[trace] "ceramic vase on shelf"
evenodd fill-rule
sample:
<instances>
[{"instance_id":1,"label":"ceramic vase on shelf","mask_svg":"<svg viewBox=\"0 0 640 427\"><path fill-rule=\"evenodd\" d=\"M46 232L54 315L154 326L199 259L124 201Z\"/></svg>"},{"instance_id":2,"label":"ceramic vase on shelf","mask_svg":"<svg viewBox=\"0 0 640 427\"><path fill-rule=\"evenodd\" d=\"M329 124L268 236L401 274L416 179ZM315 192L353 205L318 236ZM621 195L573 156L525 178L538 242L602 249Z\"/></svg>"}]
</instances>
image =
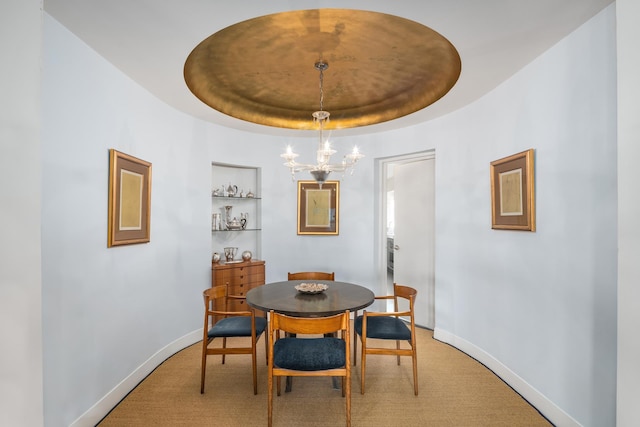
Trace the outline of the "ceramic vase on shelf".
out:
<instances>
[{"instance_id":1,"label":"ceramic vase on shelf","mask_svg":"<svg viewBox=\"0 0 640 427\"><path fill-rule=\"evenodd\" d=\"M224 217L225 224L231 222L231 215L233 207L232 205L226 205L228 206L224 206L225 212L225 219Z\"/></svg>"}]
</instances>

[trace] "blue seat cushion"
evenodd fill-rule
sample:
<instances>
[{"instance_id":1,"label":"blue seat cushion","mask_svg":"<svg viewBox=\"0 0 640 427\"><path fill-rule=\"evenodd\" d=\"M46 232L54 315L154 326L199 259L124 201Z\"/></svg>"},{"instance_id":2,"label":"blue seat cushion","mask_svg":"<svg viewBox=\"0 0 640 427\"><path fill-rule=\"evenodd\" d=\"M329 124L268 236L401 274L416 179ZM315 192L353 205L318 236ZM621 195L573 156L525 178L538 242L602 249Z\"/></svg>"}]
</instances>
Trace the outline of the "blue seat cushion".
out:
<instances>
[{"instance_id":1,"label":"blue seat cushion","mask_svg":"<svg viewBox=\"0 0 640 427\"><path fill-rule=\"evenodd\" d=\"M411 340L411 331L403 321L393 316L377 316L373 317L367 317L367 338L402 340ZM362 330L363 316L358 316L355 321L354 328L358 335L362 335Z\"/></svg>"},{"instance_id":2,"label":"blue seat cushion","mask_svg":"<svg viewBox=\"0 0 640 427\"><path fill-rule=\"evenodd\" d=\"M247 316L236 316L234 317L229 317L219 320L208 332L208 338L221 337L251 336L251 317ZM256 337L261 335L265 330L267 323L266 319L263 317L255 317L255 321Z\"/></svg>"},{"instance_id":3,"label":"blue seat cushion","mask_svg":"<svg viewBox=\"0 0 640 427\"><path fill-rule=\"evenodd\" d=\"M298 338L288 337L277 340L274 345L274 365L280 368L304 371L314 371L332 369L344 367L346 363L345 348L345 341L334 337L316 338Z\"/></svg>"}]
</instances>

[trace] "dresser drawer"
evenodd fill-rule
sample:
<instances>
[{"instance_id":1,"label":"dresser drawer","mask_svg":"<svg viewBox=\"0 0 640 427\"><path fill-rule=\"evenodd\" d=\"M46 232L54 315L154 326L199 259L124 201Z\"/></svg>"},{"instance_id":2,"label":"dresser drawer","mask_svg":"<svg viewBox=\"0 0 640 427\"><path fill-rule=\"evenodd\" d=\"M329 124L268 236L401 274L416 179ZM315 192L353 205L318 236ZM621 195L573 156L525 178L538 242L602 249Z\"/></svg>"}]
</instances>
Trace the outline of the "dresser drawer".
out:
<instances>
[{"instance_id":1,"label":"dresser drawer","mask_svg":"<svg viewBox=\"0 0 640 427\"><path fill-rule=\"evenodd\" d=\"M249 284L242 283L238 284L233 284L228 287L228 294L231 295L244 296L253 287Z\"/></svg>"},{"instance_id":2,"label":"dresser drawer","mask_svg":"<svg viewBox=\"0 0 640 427\"><path fill-rule=\"evenodd\" d=\"M264 261L253 260L248 262L229 264L219 263L221 264L212 264L212 286L225 285L228 287L228 294L231 295L245 296L248 291L254 287L265 284L265 268ZM245 311L249 308L244 300L229 300L228 310L233 311Z\"/></svg>"}]
</instances>

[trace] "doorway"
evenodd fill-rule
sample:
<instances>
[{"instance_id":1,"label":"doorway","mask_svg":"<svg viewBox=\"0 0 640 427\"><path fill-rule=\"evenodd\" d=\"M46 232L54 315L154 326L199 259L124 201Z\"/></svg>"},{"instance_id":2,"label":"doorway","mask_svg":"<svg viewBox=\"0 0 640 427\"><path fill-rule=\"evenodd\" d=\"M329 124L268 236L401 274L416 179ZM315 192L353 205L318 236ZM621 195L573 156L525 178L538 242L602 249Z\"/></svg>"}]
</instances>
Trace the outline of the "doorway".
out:
<instances>
[{"instance_id":1,"label":"doorway","mask_svg":"<svg viewBox=\"0 0 640 427\"><path fill-rule=\"evenodd\" d=\"M392 293L393 282L410 286L418 290L415 310L416 324L433 330L435 323L435 310L434 306L435 284L435 151L428 151L381 159L379 161L381 200L379 204L380 233L380 258L382 267L380 273L384 280L384 286L387 294Z\"/></svg>"}]
</instances>

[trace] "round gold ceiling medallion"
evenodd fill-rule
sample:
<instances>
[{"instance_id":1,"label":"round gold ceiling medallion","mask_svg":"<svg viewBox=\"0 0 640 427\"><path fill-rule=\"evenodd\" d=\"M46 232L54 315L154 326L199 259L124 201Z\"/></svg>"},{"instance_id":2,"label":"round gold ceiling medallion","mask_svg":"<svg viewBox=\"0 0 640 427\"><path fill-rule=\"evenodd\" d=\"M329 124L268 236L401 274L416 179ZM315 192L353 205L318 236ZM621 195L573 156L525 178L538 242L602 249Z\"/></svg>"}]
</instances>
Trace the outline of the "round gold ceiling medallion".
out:
<instances>
[{"instance_id":1,"label":"round gold ceiling medallion","mask_svg":"<svg viewBox=\"0 0 640 427\"><path fill-rule=\"evenodd\" d=\"M327 62L330 66L324 73L324 108L331 113L331 120L326 124L325 129L348 128L375 124L401 117L427 107L445 95L456 83L461 71L461 61L455 47L443 36L422 24L392 15L360 10L330 9L317 9L286 12L263 16L238 23L221 30L202 41L188 56L184 69L184 78L191 92L208 106L232 117L259 124L292 129L316 129L311 114L319 108L318 73L313 64L319 61Z\"/></svg>"}]
</instances>

